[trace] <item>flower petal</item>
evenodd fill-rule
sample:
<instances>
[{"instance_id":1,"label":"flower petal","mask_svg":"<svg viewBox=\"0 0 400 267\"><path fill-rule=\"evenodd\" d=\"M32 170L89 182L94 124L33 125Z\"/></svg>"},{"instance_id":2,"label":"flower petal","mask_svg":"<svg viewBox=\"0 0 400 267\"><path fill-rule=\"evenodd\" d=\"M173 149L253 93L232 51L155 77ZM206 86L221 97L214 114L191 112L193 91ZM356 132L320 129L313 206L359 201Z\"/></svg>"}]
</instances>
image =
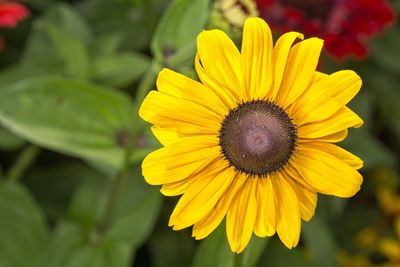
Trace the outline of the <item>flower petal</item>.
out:
<instances>
[{"instance_id":1,"label":"flower petal","mask_svg":"<svg viewBox=\"0 0 400 267\"><path fill-rule=\"evenodd\" d=\"M272 65L272 58L273 44L271 30L264 20L257 18L248 18L244 25L242 46L241 51L241 62L242 72L248 99L263 99L271 88L273 79L273 75L268 75L273 72Z\"/></svg>"},{"instance_id":2,"label":"flower petal","mask_svg":"<svg viewBox=\"0 0 400 267\"><path fill-rule=\"evenodd\" d=\"M276 198L276 204L279 208L278 209L278 217L276 229L277 233L279 237L286 247L291 248L295 247L298 243L300 236L301 222L299 202L295 191L291 185L286 178L282 177L280 173L276 173L272 181Z\"/></svg>"},{"instance_id":3,"label":"flower petal","mask_svg":"<svg viewBox=\"0 0 400 267\"><path fill-rule=\"evenodd\" d=\"M295 121L296 124L299 125L310 122L319 121L329 118L331 116L350 101L357 93L360 89L362 83L360 78L354 71L340 71L330 75L314 84L307 90L304 93L293 105L291 116Z\"/></svg>"},{"instance_id":4,"label":"flower petal","mask_svg":"<svg viewBox=\"0 0 400 267\"><path fill-rule=\"evenodd\" d=\"M220 157L220 151L217 138L205 137L188 138L182 139L182 140L169 146L161 148L153 152L146 156L142 163L142 173L147 183L154 185L176 182L184 179L212 160Z\"/></svg>"},{"instance_id":5,"label":"flower petal","mask_svg":"<svg viewBox=\"0 0 400 267\"><path fill-rule=\"evenodd\" d=\"M163 69L159 74L157 80L157 87L159 91L164 93L178 98L187 100L191 102L196 103L209 109L222 116L224 116L228 113L228 109L218 96L213 90L206 86L200 83L174 71L167 69Z\"/></svg>"},{"instance_id":6,"label":"flower petal","mask_svg":"<svg viewBox=\"0 0 400 267\"><path fill-rule=\"evenodd\" d=\"M307 144L307 146L313 147L313 148L321 150L328 153L345 162L350 166L356 169L360 169L363 165L363 161L358 157L346 150L336 145L328 143L322 142L312 142Z\"/></svg>"},{"instance_id":7,"label":"flower petal","mask_svg":"<svg viewBox=\"0 0 400 267\"><path fill-rule=\"evenodd\" d=\"M304 36L300 33L296 32L289 32L282 35L278 40L275 45L273 52L273 66L274 70L273 72L274 78L272 90L268 98L275 99L277 95L283 79L287 63L289 53L291 49L293 44L298 38L303 40Z\"/></svg>"},{"instance_id":8,"label":"flower petal","mask_svg":"<svg viewBox=\"0 0 400 267\"><path fill-rule=\"evenodd\" d=\"M145 120L158 126L169 128L176 128L180 131L190 133L202 133L217 134L223 117L203 106L197 104L193 102L178 98L156 91L151 91L146 97L141 106L138 114Z\"/></svg>"},{"instance_id":9,"label":"flower petal","mask_svg":"<svg viewBox=\"0 0 400 267\"><path fill-rule=\"evenodd\" d=\"M247 175L241 174L242 173L237 173L230 186L222 196L214 208L201 220L194 224L192 234L193 237L198 240L206 237L213 231L214 231L221 222L227 213L228 209L230 206L233 199L236 195L236 193L240 190L247 179Z\"/></svg>"},{"instance_id":10,"label":"flower petal","mask_svg":"<svg viewBox=\"0 0 400 267\"><path fill-rule=\"evenodd\" d=\"M276 99L282 108L286 108L296 100L304 91L309 85L312 80L314 74L318 63L319 57L323 44L323 40L316 38L311 38L300 42L293 46L293 47L290 51L286 64L286 66L282 82Z\"/></svg>"},{"instance_id":11,"label":"flower petal","mask_svg":"<svg viewBox=\"0 0 400 267\"><path fill-rule=\"evenodd\" d=\"M226 228L228 240L232 251L238 253L242 252L249 242L254 229L255 222L256 218L257 202L256 195L257 179L249 177L246 182L241 189L237 194L233 200L231 206L228 211L227 216Z\"/></svg>"},{"instance_id":12,"label":"flower petal","mask_svg":"<svg viewBox=\"0 0 400 267\"><path fill-rule=\"evenodd\" d=\"M219 30L211 30L209 31L204 31L200 33L197 39L198 56L199 56L200 63L203 67L203 70L210 79L220 87L229 91L235 98L236 102L239 102L244 99L243 96L244 91L242 79L240 73L240 54L237 48L230 38L223 32ZM205 84L207 82L202 80Z\"/></svg>"},{"instance_id":13,"label":"flower petal","mask_svg":"<svg viewBox=\"0 0 400 267\"><path fill-rule=\"evenodd\" d=\"M361 126L363 123L362 119L355 113L347 107L343 107L337 112L329 118L323 121L309 123L302 125L298 126L298 135L299 139L316 139L321 141L325 141L327 136L339 139L346 136L347 132L343 132L351 127L357 128Z\"/></svg>"},{"instance_id":14,"label":"flower petal","mask_svg":"<svg viewBox=\"0 0 400 267\"><path fill-rule=\"evenodd\" d=\"M351 167L343 161L330 154L318 149L315 149L307 145L303 145L299 144L296 156L291 163L298 171L302 176L305 181L317 191L321 193L343 197L350 197L356 194L359 190L363 179L361 175L357 171L357 170Z\"/></svg>"},{"instance_id":15,"label":"flower petal","mask_svg":"<svg viewBox=\"0 0 400 267\"><path fill-rule=\"evenodd\" d=\"M197 180L187 188L185 194L181 197L174 210L170 218L169 226L173 226L173 230L179 230L190 226L199 221L212 210L224 192L231 184L235 176L235 169L231 167L227 167L222 164L216 164L215 168L210 168L210 172L204 172L202 179Z\"/></svg>"},{"instance_id":16,"label":"flower petal","mask_svg":"<svg viewBox=\"0 0 400 267\"><path fill-rule=\"evenodd\" d=\"M163 128L155 126L153 126L152 125L151 130L153 134L162 145L165 146L175 143L180 140L180 138L176 129L167 128Z\"/></svg>"},{"instance_id":17,"label":"flower petal","mask_svg":"<svg viewBox=\"0 0 400 267\"><path fill-rule=\"evenodd\" d=\"M317 203L317 194L315 190L310 190L300 185L299 185L295 182L289 179L287 180L291 185L294 190L295 190L299 203L301 218L305 220L305 221L309 221L314 215Z\"/></svg>"},{"instance_id":18,"label":"flower petal","mask_svg":"<svg viewBox=\"0 0 400 267\"><path fill-rule=\"evenodd\" d=\"M265 178L258 179L257 192L256 190L257 196L257 216L254 229L255 234L260 237L272 236L275 232L276 224L276 218L277 210L275 204L275 199L274 192L270 176Z\"/></svg>"}]
</instances>

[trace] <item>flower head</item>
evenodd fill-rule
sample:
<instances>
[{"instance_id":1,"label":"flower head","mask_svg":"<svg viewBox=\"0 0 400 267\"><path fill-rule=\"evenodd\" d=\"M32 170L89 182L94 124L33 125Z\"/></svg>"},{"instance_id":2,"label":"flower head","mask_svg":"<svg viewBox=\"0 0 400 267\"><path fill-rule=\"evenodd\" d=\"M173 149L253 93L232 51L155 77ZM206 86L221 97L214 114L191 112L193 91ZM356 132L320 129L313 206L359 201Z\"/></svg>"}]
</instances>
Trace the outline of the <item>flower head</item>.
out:
<instances>
[{"instance_id":1,"label":"flower head","mask_svg":"<svg viewBox=\"0 0 400 267\"><path fill-rule=\"evenodd\" d=\"M163 147L149 154L142 163L143 176L150 185L162 185L161 192L167 196L182 195L171 216L169 224L175 230L193 226L193 235L197 240L206 237L226 218L226 231L231 250L241 253L247 245L253 233L261 237L271 236L277 233L284 244L291 249L298 244L300 234L301 220L310 220L313 216L317 201L317 192L343 197L353 196L360 188L362 177L357 171L362 165L362 160L332 143L345 139L349 127L359 127L364 122L345 105L356 95L362 85L358 75L352 71L341 71L328 75L315 71L323 44L322 39L312 38L294 43L303 37L300 33L290 32L283 35L274 46L270 29L262 19L250 18L245 21L241 53L226 34L220 30L202 31L197 40L198 53L194 62L200 83L166 68L159 73L157 81L158 91L151 91L142 104L139 113L143 119L153 124L152 131Z\"/></svg>"},{"instance_id":2,"label":"flower head","mask_svg":"<svg viewBox=\"0 0 400 267\"><path fill-rule=\"evenodd\" d=\"M394 12L389 4L384 0L351 0L347 1L337 0L313 0L309 1L277 0L256 0L261 16L271 22L272 29L281 31L296 30L300 29L308 36L317 36L324 39L326 48L329 53L336 58L340 59L350 56L361 58L365 57L368 52L367 42L370 37L376 33L383 30L384 27L393 22L395 17Z\"/></svg>"}]
</instances>

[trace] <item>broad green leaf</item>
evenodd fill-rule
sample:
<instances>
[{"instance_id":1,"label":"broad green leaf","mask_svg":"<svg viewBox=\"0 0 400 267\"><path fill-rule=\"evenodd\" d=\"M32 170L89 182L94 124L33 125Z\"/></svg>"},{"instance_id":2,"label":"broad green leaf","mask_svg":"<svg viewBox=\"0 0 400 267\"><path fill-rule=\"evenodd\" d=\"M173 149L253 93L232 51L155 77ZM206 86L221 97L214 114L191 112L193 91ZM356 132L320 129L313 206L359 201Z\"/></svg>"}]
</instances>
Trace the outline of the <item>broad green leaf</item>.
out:
<instances>
[{"instance_id":1,"label":"broad green leaf","mask_svg":"<svg viewBox=\"0 0 400 267\"><path fill-rule=\"evenodd\" d=\"M188 229L180 231L173 231L168 225L169 211L165 208L167 214L162 213L162 218L158 220L158 225L155 229L146 243L151 257L151 267L168 267L172 266L177 267L187 267L192 263L197 241L192 238L190 233L191 229Z\"/></svg>"},{"instance_id":2,"label":"broad green leaf","mask_svg":"<svg viewBox=\"0 0 400 267\"><path fill-rule=\"evenodd\" d=\"M310 250L311 256L314 262L320 266L333 267L337 267L338 263L336 258L337 252L337 245L332 234L330 230L321 218L315 215L312 220L308 222L303 222L302 227L302 236L306 244Z\"/></svg>"},{"instance_id":3,"label":"broad green leaf","mask_svg":"<svg viewBox=\"0 0 400 267\"><path fill-rule=\"evenodd\" d=\"M89 78L90 64L89 52L87 47L83 41L71 34L66 31L62 28L58 26L48 23L42 22L39 26L43 27L48 34L60 57L62 58L65 65L66 73L73 77L85 79Z\"/></svg>"},{"instance_id":4,"label":"broad green leaf","mask_svg":"<svg viewBox=\"0 0 400 267\"><path fill-rule=\"evenodd\" d=\"M231 250L228 243L225 228L225 224L221 222L221 225L208 237L200 244L196 252L192 266L193 267L209 266L222 267L233 267L234 265L235 254ZM242 261L241 266L246 267L255 267L261 256L268 241L268 238L259 238L252 235L252 238L241 256Z\"/></svg>"},{"instance_id":5,"label":"broad green leaf","mask_svg":"<svg viewBox=\"0 0 400 267\"><path fill-rule=\"evenodd\" d=\"M150 66L150 59L138 53L127 53L115 54L101 57L97 58L94 62L92 78L97 81L105 85L119 87L125 87L131 84L139 79L145 72Z\"/></svg>"},{"instance_id":6,"label":"broad green leaf","mask_svg":"<svg viewBox=\"0 0 400 267\"><path fill-rule=\"evenodd\" d=\"M0 181L0 266L9 267L32 267L37 263L47 245L48 239L48 230L42 213L35 201L27 190L19 184L11 183L4 181Z\"/></svg>"},{"instance_id":7,"label":"broad green leaf","mask_svg":"<svg viewBox=\"0 0 400 267\"><path fill-rule=\"evenodd\" d=\"M93 38L93 34L90 26L85 20L78 12L76 8L64 2L55 3L48 8L45 13L41 20L41 21L49 23L59 27L69 34L74 36L78 39L82 41L86 44L89 44Z\"/></svg>"},{"instance_id":8,"label":"broad green leaf","mask_svg":"<svg viewBox=\"0 0 400 267\"><path fill-rule=\"evenodd\" d=\"M326 266L324 265L315 265L302 253L300 249L296 248L291 250L285 247L278 238L272 238L268 243L263 255L259 262L257 266L260 267L295 267L309 267Z\"/></svg>"},{"instance_id":9,"label":"broad green leaf","mask_svg":"<svg viewBox=\"0 0 400 267\"><path fill-rule=\"evenodd\" d=\"M128 267L129 263L130 249L128 244L124 242L116 240L103 239L94 232L87 232L87 230L77 223L70 221L63 221L58 226L50 243L48 252L38 267L95 267Z\"/></svg>"},{"instance_id":10,"label":"broad green leaf","mask_svg":"<svg viewBox=\"0 0 400 267\"><path fill-rule=\"evenodd\" d=\"M213 266L214 267L233 267L234 259L234 253L230 249L227 240L225 228L225 224L221 222L221 225L211 234L201 242L197 249L192 266L193 267Z\"/></svg>"},{"instance_id":11,"label":"broad green leaf","mask_svg":"<svg viewBox=\"0 0 400 267\"><path fill-rule=\"evenodd\" d=\"M168 8L160 20L152 38L151 45L152 52L160 61L172 59L180 50L184 50L185 58L193 58L195 51L196 37L203 28L206 21L210 2L210 0L200 0L196 1L188 0L173 0Z\"/></svg>"},{"instance_id":12,"label":"broad green leaf","mask_svg":"<svg viewBox=\"0 0 400 267\"><path fill-rule=\"evenodd\" d=\"M260 258L264 251L265 247L266 247L269 240L269 238L260 238L254 235L253 235L247 248L244 250L243 255L243 264L242 262L243 267L253 267L257 266L257 264Z\"/></svg>"},{"instance_id":13,"label":"broad green leaf","mask_svg":"<svg viewBox=\"0 0 400 267\"><path fill-rule=\"evenodd\" d=\"M0 123L15 134L35 144L66 154L99 161L117 167L121 166L123 158L125 143L133 140L131 136L134 130L132 117L137 116L132 113L132 104L126 95L114 90L87 83L48 77L40 77L24 80L9 86L0 91Z\"/></svg>"},{"instance_id":14,"label":"broad green leaf","mask_svg":"<svg viewBox=\"0 0 400 267\"><path fill-rule=\"evenodd\" d=\"M101 231L98 227L105 209L109 200L109 195L112 181L90 181L80 186L73 198L69 211L69 219L60 223L47 253L42 266L47 267L77 267L81 266L106 267L128 267L133 260L134 252L147 238L152 229L160 209L161 199L159 192L145 184L142 177L134 176L127 176L120 185L120 191L115 203L113 211L108 219L109 225Z\"/></svg>"},{"instance_id":15,"label":"broad green leaf","mask_svg":"<svg viewBox=\"0 0 400 267\"><path fill-rule=\"evenodd\" d=\"M20 138L13 134L9 131L0 126L0 150L14 150L20 148L24 143L24 141Z\"/></svg>"}]
</instances>

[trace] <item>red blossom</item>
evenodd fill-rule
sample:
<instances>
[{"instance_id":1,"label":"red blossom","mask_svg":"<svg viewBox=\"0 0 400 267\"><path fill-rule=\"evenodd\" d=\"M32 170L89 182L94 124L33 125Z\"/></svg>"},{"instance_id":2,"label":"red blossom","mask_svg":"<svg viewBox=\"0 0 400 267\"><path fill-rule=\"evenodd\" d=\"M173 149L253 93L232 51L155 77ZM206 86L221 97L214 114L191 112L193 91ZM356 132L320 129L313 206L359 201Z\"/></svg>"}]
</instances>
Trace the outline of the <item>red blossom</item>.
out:
<instances>
[{"instance_id":1,"label":"red blossom","mask_svg":"<svg viewBox=\"0 0 400 267\"><path fill-rule=\"evenodd\" d=\"M388 25L395 20L395 13L387 1L382 0L297 0L256 0L258 8L262 17L268 21L273 29L282 32L293 30L299 31L303 33L307 36L317 36L325 40L325 46L328 52L335 58L340 59L350 56L358 58L364 58L368 53L368 40L375 34L381 31Z\"/></svg>"},{"instance_id":2,"label":"red blossom","mask_svg":"<svg viewBox=\"0 0 400 267\"><path fill-rule=\"evenodd\" d=\"M26 18L29 14L29 10L24 6L18 3L12 2L3 2L5 3L0 3L0 27L14 28L17 24L20 21Z\"/></svg>"}]
</instances>

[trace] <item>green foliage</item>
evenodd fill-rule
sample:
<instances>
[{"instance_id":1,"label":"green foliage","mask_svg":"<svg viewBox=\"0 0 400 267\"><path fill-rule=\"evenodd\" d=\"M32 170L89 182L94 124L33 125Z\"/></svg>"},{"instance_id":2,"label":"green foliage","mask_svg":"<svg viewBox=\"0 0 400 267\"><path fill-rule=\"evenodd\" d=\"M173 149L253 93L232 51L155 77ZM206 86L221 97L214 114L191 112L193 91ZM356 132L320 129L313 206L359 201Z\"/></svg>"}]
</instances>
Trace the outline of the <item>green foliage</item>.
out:
<instances>
[{"instance_id":1,"label":"green foliage","mask_svg":"<svg viewBox=\"0 0 400 267\"><path fill-rule=\"evenodd\" d=\"M132 106L128 97L120 92L86 83L55 78L40 77L25 80L11 85L0 92L0 120L2 124L18 135L36 144L68 154L90 159L97 160L116 167L121 166L124 152L125 140L129 140L134 132Z\"/></svg>"},{"instance_id":2,"label":"green foliage","mask_svg":"<svg viewBox=\"0 0 400 267\"><path fill-rule=\"evenodd\" d=\"M26 188L18 184L0 180L0 266L5 267L11 266L18 267L29 267L36 266L46 249L49 236L49 231L45 221L44 215L39 207Z\"/></svg>"}]
</instances>

